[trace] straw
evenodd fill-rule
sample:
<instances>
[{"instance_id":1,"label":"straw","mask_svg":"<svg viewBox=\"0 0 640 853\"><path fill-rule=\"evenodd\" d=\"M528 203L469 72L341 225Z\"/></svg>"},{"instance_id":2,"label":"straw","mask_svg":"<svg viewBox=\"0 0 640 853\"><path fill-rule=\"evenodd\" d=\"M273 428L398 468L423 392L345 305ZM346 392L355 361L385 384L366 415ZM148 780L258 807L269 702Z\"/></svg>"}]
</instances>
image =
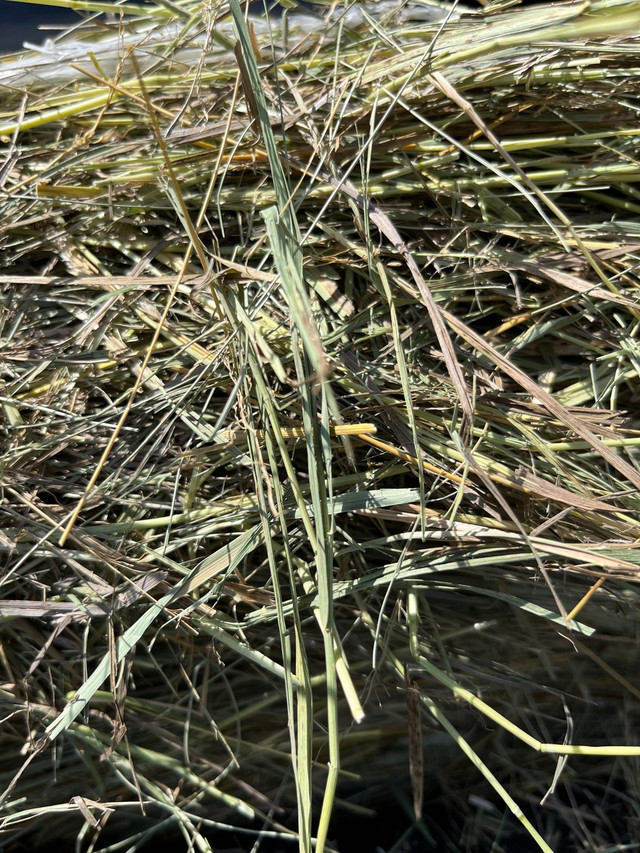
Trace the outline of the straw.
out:
<instances>
[{"instance_id":1,"label":"straw","mask_svg":"<svg viewBox=\"0 0 640 853\"><path fill-rule=\"evenodd\" d=\"M0 277L2 553L0 584L2 743L0 835L2 844L136 850L174 830L178 849L368 849L367 820L376 821L371 850L428 849L620 849L637 843L637 714L638 418L640 243L637 144L639 3L634 0L474 7L412 2L247 10L237 3L157 2L146 6L56 1L79 12L77 26L43 46L1 58Z\"/></svg>"}]
</instances>

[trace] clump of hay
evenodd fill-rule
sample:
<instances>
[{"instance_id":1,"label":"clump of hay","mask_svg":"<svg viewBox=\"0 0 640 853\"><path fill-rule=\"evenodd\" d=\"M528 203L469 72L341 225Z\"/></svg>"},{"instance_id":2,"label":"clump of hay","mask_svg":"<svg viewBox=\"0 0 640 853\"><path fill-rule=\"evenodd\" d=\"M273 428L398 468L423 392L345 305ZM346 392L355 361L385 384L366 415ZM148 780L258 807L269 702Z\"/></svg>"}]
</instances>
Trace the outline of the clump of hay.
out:
<instances>
[{"instance_id":1,"label":"clump of hay","mask_svg":"<svg viewBox=\"0 0 640 853\"><path fill-rule=\"evenodd\" d=\"M506 849L527 839L542 850L597 849L637 841L637 717L638 433L638 115L640 3L628 1L477 10L436 4L377 3L244 17L236 1L218 5L187 0L138 8L85 2L86 20L56 42L2 59L2 472L2 832L14 850L77 838L78 849L140 849L155 835L177 831L192 848L334 849L349 843L341 815L359 827L394 808L393 824L374 841L388 849L409 840L420 849Z\"/></svg>"}]
</instances>

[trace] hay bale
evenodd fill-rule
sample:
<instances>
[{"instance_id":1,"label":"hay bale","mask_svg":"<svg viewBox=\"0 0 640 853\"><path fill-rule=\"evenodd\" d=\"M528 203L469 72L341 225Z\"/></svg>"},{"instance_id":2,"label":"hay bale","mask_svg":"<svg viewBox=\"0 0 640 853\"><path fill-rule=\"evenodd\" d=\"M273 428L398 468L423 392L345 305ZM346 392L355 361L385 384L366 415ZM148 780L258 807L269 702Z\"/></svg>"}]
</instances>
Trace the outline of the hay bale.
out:
<instances>
[{"instance_id":1,"label":"hay bale","mask_svg":"<svg viewBox=\"0 0 640 853\"><path fill-rule=\"evenodd\" d=\"M1 289L3 382L2 523L2 826L9 845L121 844L135 850L172 829L187 846L311 850L392 848L405 832L412 849L597 849L637 841L637 715L638 416L638 89L640 3L630 0L479 9L393 1L244 17L239 6L186 1L141 7L83 4L111 18L90 19L43 49L3 57ZM393 809L388 831L351 839L343 821L374 821Z\"/></svg>"}]
</instances>

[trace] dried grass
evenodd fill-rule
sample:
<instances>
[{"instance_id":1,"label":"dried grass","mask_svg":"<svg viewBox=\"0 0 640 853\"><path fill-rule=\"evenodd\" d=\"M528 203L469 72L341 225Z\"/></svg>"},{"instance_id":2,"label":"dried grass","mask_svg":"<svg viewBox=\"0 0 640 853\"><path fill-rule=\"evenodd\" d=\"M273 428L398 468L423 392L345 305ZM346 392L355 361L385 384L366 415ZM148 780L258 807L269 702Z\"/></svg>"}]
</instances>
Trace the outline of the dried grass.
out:
<instances>
[{"instance_id":1,"label":"dried grass","mask_svg":"<svg viewBox=\"0 0 640 853\"><path fill-rule=\"evenodd\" d=\"M174 830L189 849L335 849L339 849L523 850L527 841L544 850L617 850L638 845L638 549L639 197L638 124L640 2L625 0L477 11L389 3L243 20L240 7L182 0L118 14L111 4L74 3L88 14L110 11L113 17L87 21L47 49L0 59L3 140L1 253L2 463L1 729L4 838L12 850L75 843L77 850L136 850ZM365 827L376 813L392 821L368 843ZM350 842L342 815L358 829Z\"/></svg>"}]
</instances>

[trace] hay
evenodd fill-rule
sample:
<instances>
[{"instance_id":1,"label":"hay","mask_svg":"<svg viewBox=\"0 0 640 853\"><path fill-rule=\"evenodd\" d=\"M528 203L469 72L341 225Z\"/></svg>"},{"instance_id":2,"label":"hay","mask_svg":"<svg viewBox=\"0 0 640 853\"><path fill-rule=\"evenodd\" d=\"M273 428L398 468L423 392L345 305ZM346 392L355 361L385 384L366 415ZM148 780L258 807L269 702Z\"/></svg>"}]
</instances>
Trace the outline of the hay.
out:
<instances>
[{"instance_id":1,"label":"hay","mask_svg":"<svg viewBox=\"0 0 640 853\"><path fill-rule=\"evenodd\" d=\"M88 18L55 43L0 59L2 98L2 473L2 834L9 845L75 844L93 850L137 849L171 831L186 849L375 849L523 849L615 849L638 838L637 652L639 323L638 4L628 0L478 10L434 4L334 6L244 19L239 7L184 1L139 8L80 2ZM390 829L365 841L366 821L390 812ZM351 842L341 814L359 828Z\"/></svg>"}]
</instances>

